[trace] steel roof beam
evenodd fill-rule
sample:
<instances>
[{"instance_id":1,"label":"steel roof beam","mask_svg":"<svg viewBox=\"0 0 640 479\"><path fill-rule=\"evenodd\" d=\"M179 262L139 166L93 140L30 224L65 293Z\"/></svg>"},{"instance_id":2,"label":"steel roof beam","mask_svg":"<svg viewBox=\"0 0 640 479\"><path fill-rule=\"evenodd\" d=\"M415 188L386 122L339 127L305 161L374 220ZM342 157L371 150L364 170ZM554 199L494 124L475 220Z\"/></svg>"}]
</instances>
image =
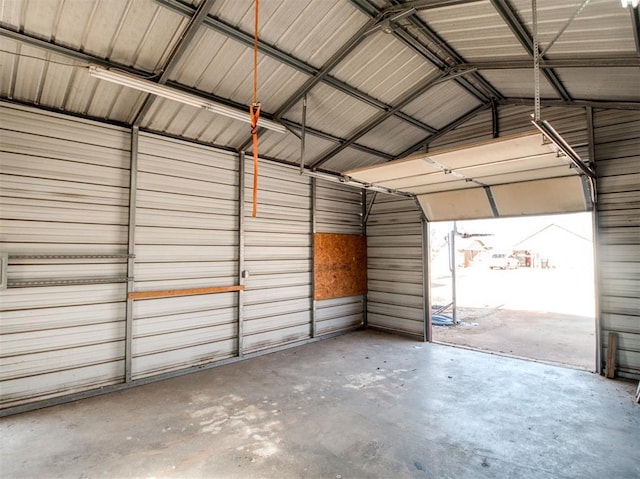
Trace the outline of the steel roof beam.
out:
<instances>
[{"instance_id":1,"label":"steel roof beam","mask_svg":"<svg viewBox=\"0 0 640 479\"><path fill-rule=\"evenodd\" d=\"M153 75L153 72L140 70L66 47L5 28L0 26L0 35L22 43L84 63L99 65L103 67L127 72L131 74L147 78ZM173 88L233 107L244 110L245 106L214 95L209 94L168 80L164 83ZM307 127L306 131L311 135L337 143L345 142L345 139ZM369 154L386 159L391 159L393 155L355 143L354 148ZM300 127L297 123L287 120L282 120L283 123L290 127L299 129ZM272 115L265 113L261 113L266 118L273 119Z\"/></svg>"},{"instance_id":2,"label":"steel roof beam","mask_svg":"<svg viewBox=\"0 0 640 479\"><path fill-rule=\"evenodd\" d=\"M165 84L173 70L177 65L186 51L216 0L205 0L198 8L190 20L184 32L178 42L169 56L162 73L157 81L160 84ZM132 125L139 126L145 116L156 98L154 95L148 95L142 106L136 115Z\"/></svg>"},{"instance_id":3,"label":"steel roof beam","mask_svg":"<svg viewBox=\"0 0 640 479\"><path fill-rule=\"evenodd\" d=\"M425 10L473 3L477 3L485 0L410 0L397 5L390 6L383 9L383 13L395 13L411 9L420 10Z\"/></svg>"},{"instance_id":4,"label":"steel roof beam","mask_svg":"<svg viewBox=\"0 0 640 479\"><path fill-rule=\"evenodd\" d=\"M401 29L393 30L393 35L431 63L441 71L446 71L455 67L433 52L412 35ZM502 98L502 95L480 75L476 74L474 78L482 88L481 89L466 78L459 78L455 80L459 84L480 101L486 102L494 98ZM441 38L414 14L406 18L413 24L428 38L435 43L441 46L448 56L458 63L463 63L462 58ZM370 17L376 16L388 10L380 10L368 0L350 0L353 4ZM401 11L406 9L406 4L392 0L396 5L390 7ZM443 4L438 6L447 6Z\"/></svg>"},{"instance_id":5,"label":"steel roof beam","mask_svg":"<svg viewBox=\"0 0 640 479\"><path fill-rule=\"evenodd\" d=\"M603 109L639 110L640 110L640 101L636 102L610 101L570 100L572 101L554 100L550 100L540 99L540 105L547 107L564 107L573 108L571 107L584 108L589 107ZM500 105L522 105L531 106L535 103L533 98L507 98L496 101Z\"/></svg>"},{"instance_id":6,"label":"steel roof beam","mask_svg":"<svg viewBox=\"0 0 640 479\"><path fill-rule=\"evenodd\" d=\"M389 111L381 113L369 121L364 125L354 134L351 137L316 161L311 165L313 170L317 168L331 159L331 158L351 145L360 138L372 130L394 114L394 113L407 105L416 99L436 84L446 78L438 71L434 76L434 74L419 86L404 94L401 100Z\"/></svg>"},{"instance_id":7,"label":"steel roof beam","mask_svg":"<svg viewBox=\"0 0 640 479\"><path fill-rule=\"evenodd\" d=\"M567 68L609 68L613 67L618 68L640 68L640 57L628 56L626 57L608 57L574 58L545 60L539 63L540 69ZM516 69L533 69L533 63L529 60L495 60L497 61L474 62L462 63L451 69L452 72L470 70L493 70Z\"/></svg>"},{"instance_id":8,"label":"steel roof beam","mask_svg":"<svg viewBox=\"0 0 640 479\"><path fill-rule=\"evenodd\" d=\"M439 49L443 52L445 57L452 60L456 64L463 63L464 59L441 37L418 16L414 14L410 16L407 20L432 42L437 45ZM501 93L496 89L485 79L477 73L472 76L474 80L484 91L480 100L489 100L493 98L502 98ZM466 78L460 78L459 82L463 87L476 89L478 87ZM398 6L404 6L397 0L389 0ZM448 62L446 66L451 66Z\"/></svg>"},{"instance_id":9,"label":"steel roof beam","mask_svg":"<svg viewBox=\"0 0 640 479\"><path fill-rule=\"evenodd\" d=\"M479 106L453 121L441 129L436 133L424 139L410 147L395 157L394 159L404 158L425 148L432 142L471 119L480 113L485 111L491 108L492 103L487 103Z\"/></svg>"},{"instance_id":10,"label":"steel roof beam","mask_svg":"<svg viewBox=\"0 0 640 479\"><path fill-rule=\"evenodd\" d=\"M534 55L533 44L533 40L522 21L507 0L490 0L495 9L526 51L533 59ZM543 69L542 73L563 101L571 101L571 96L564 86L555 72L551 69ZM540 60L545 60L544 56L541 56Z\"/></svg>"},{"instance_id":11,"label":"steel roof beam","mask_svg":"<svg viewBox=\"0 0 640 479\"><path fill-rule=\"evenodd\" d=\"M260 40L259 45L260 52L298 71L311 76L317 75L321 70L306 63ZM381 110L388 110L391 106L325 73L320 81L350 96ZM214 17L207 16L203 22L204 25L224 35L252 48L254 43L253 35L248 34ZM194 14L195 8L184 4L178 0L154 0L155 2L184 16L190 16ZM416 127L429 132L437 131L436 129L402 112L398 112L396 116L406 122L410 123Z\"/></svg>"}]
</instances>

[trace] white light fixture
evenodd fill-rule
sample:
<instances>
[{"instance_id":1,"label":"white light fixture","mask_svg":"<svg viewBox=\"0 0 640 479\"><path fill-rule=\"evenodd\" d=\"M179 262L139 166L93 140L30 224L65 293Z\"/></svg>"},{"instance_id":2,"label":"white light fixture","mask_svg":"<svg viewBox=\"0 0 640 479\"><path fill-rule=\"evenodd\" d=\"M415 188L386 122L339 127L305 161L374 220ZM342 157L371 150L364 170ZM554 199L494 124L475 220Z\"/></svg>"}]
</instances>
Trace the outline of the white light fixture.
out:
<instances>
[{"instance_id":1,"label":"white light fixture","mask_svg":"<svg viewBox=\"0 0 640 479\"><path fill-rule=\"evenodd\" d=\"M194 95L177 90L173 88L144 79L137 76L92 65L88 67L90 76L151 94L187 105L203 109L234 119L247 123L251 122L249 115L248 106L246 111L235 108ZM261 118L258 126L281 133L285 133L288 131L285 126L275 121Z\"/></svg>"},{"instance_id":2,"label":"white light fixture","mask_svg":"<svg viewBox=\"0 0 640 479\"><path fill-rule=\"evenodd\" d=\"M633 8L637 8L639 3L639 1L637 0L621 0L622 7L625 8L632 6Z\"/></svg>"}]
</instances>

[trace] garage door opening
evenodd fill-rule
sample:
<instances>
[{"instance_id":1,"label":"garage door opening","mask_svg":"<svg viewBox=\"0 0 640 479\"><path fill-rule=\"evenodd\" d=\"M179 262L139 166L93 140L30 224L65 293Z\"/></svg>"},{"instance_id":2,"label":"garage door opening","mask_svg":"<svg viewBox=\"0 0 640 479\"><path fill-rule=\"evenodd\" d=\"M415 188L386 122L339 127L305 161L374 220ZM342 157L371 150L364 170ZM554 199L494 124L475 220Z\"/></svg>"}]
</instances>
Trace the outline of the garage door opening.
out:
<instances>
[{"instance_id":1,"label":"garage door opening","mask_svg":"<svg viewBox=\"0 0 640 479\"><path fill-rule=\"evenodd\" d=\"M536 360L553 362L590 370L595 369L595 310L592 219L591 212L559 215L430 223L431 260L431 298L433 318L432 336L434 341Z\"/></svg>"}]
</instances>

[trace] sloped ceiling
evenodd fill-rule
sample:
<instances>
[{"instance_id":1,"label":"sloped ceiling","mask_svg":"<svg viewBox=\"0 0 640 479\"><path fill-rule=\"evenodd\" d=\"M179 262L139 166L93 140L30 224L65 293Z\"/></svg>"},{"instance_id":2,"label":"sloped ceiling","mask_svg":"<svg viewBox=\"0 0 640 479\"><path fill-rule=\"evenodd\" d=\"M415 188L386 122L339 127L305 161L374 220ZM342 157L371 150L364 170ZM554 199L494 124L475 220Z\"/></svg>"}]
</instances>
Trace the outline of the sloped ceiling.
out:
<instances>
[{"instance_id":1,"label":"sloped ceiling","mask_svg":"<svg viewBox=\"0 0 640 479\"><path fill-rule=\"evenodd\" d=\"M285 134L263 131L261 137L260 156L286 162L300 162L300 125L306 120L307 141L304 161L308 168L338 172L404 157L441 142L447 133L483 114L494 122L506 117L521 121L504 111L514 111L526 117L534 108L532 3L527 0L321 0L262 0L260 4L259 97L264 117L279 120L293 131ZM251 151L250 133L248 124L89 77L89 64L120 70L246 110L252 100L254 0L4 0L0 12L1 63L0 98L156 132L240 151ZM541 60L540 88L542 105L556 116L558 108L584 111L588 108L640 109L640 25L638 8L623 8L618 0L537 0L540 50L547 50ZM307 98L306 117L301 103Z\"/></svg>"}]
</instances>

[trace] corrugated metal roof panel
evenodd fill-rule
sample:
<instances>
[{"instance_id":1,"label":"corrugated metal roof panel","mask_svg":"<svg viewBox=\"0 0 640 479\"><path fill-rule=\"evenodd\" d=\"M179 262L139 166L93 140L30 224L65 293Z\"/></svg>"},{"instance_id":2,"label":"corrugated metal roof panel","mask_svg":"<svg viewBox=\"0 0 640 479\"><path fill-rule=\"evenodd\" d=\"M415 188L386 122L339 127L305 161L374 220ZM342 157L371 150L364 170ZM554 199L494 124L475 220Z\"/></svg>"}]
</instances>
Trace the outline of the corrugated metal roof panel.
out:
<instances>
[{"instance_id":1,"label":"corrugated metal roof panel","mask_svg":"<svg viewBox=\"0 0 640 479\"><path fill-rule=\"evenodd\" d=\"M433 66L404 45L392 35L380 32L371 35L340 64L332 73L337 78L356 87L372 96L390 104L406 91L417 84L435 70Z\"/></svg>"},{"instance_id":2,"label":"corrugated metal roof panel","mask_svg":"<svg viewBox=\"0 0 640 479\"><path fill-rule=\"evenodd\" d=\"M406 145L416 143L429 135L426 131L417 128L395 117L390 117L368 133L358 140L358 143L369 147L395 155L406 149Z\"/></svg>"},{"instance_id":3,"label":"corrugated metal roof panel","mask_svg":"<svg viewBox=\"0 0 640 479\"><path fill-rule=\"evenodd\" d=\"M316 67L320 67L367 22L367 18L349 3L339 0L327 0L312 2L277 0L261 3L259 16L260 28L259 35L261 40ZM254 0L227 0L215 4L210 13L246 32L254 32Z\"/></svg>"},{"instance_id":4,"label":"corrugated metal roof panel","mask_svg":"<svg viewBox=\"0 0 640 479\"><path fill-rule=\"evenodd\" d=\"M219 96L248 106L253 100L253 53L251 49L210 29L206 29L197 35L192 48L179 63L173 75L176 82L207 92L212 92ZM258 75L258 98L264 111L273 112L295 91L307 80L308 76L293 69L265 55L259 54Z\"/></svg>"},{"instance_id":5,"label":"corrugated metal roof panel","mask_svg":"<svg viewBox=\"0 0 640 479\"><path fill-rule=\"evenodd\" d=\"M421 19L438 32L440 36L464 58L468 61L484 60L488 58L495 59L525 59L529 56L488 0L423 11L420 14Z\"/></svg>"},{"instance_id":6,"label":"corrugated metal roof panel","mask_svg":"<svg viewBox=\"0 0 640 479\"><path fill-rule=\"evenodd\" d=\"M375 115L379 110L370 106L327 85L319 84L308 94L307 126L344 138L347 137ZM299 124L302 124L302 102L298 102L287 114L286 118Z\"/></svg>"},{"instance_id":7,"label":"corrugated metal roof panel","mask_svg":"<svg viewBox=\"0 0 640 479\"><path fill-rule=\"evenodd\" d=\"M355 168L373 165L384 162L385 160L378 156L367 154L352 148L346 148L322 165L322 169L336 172L340 172Z\"/></svg>"},{"instance_id":8,"label":"corrugated metal roof panel","mask_svg":"<svg viewBox=\"0 0 640 479\"><path fill-rule=\"evenodd\" d=\"M480 101L468 93L455 82L449 81L436 86L430 89L406 107L402 109L403 112L415 118L436 128L441 128L467 112L480 105Z\"/></svg>"},{"instance_id":9,"label":"corrugated metal roof panel","mask_svg":"<svg viewBox=\"0 0 640 479\"><path fill-rule=\"evenodd\" d=\"M534 98L534 79L533 70L483 70L482 75L500 91L505 97L524 98ZM541 73L540 76L540 92L541 98L552 99L557 99L558 95Z\"/></svg>"},{"instance_id":10,"label":"corrugated metal roof panel","mask_svg":"<svg viewBox=\"0 0 640 479\"><path fill-rule=\"evenodd\" d=\"M573 69L555 69L561 79L568 87L569 91L574 97L587 100L640 101L640 68L609 68L605 69L583 68Z\"/></svg>"},{"instance_id":11,"label":"corrugated metal roof panel","mask_svg":"<svg viewBox=\"0 0 640 479\"><path fill-rule=\"evenodd\" d=\"M549 51L549 58L563 54L576 53L583 56L606 53L635 53L635 47L633 30L628 8L622 8L620 2L609 0L592 0L562 34ZM558 2L554 0L539 0L537 4L538 18L538 36L540 45L543 50L565 25L581 4L579 1L567 2ZM516 7L520 16L526 23L528 28L532 32L532 16L530 0L512 0L512 4Z\"/></svg>"},{"instance_id":12,"label":"corrugated metal roof panel","mask_svg":"<svg viewBox=\"0 0 640 479\"><path fill-rule=\"evenodd\" d=\"M277 158L288 162L299 163L301 151L301 141L295 135L291 134L284 135L274 132L266 131L259 137L259 152L266 157ZM316 158L325 154L332 148L336 146L336 143L313 135L307 135L305 142L305 164L309 164ZM249 151L253 151L252 147Z\"/></svg>"}]
</instances>

